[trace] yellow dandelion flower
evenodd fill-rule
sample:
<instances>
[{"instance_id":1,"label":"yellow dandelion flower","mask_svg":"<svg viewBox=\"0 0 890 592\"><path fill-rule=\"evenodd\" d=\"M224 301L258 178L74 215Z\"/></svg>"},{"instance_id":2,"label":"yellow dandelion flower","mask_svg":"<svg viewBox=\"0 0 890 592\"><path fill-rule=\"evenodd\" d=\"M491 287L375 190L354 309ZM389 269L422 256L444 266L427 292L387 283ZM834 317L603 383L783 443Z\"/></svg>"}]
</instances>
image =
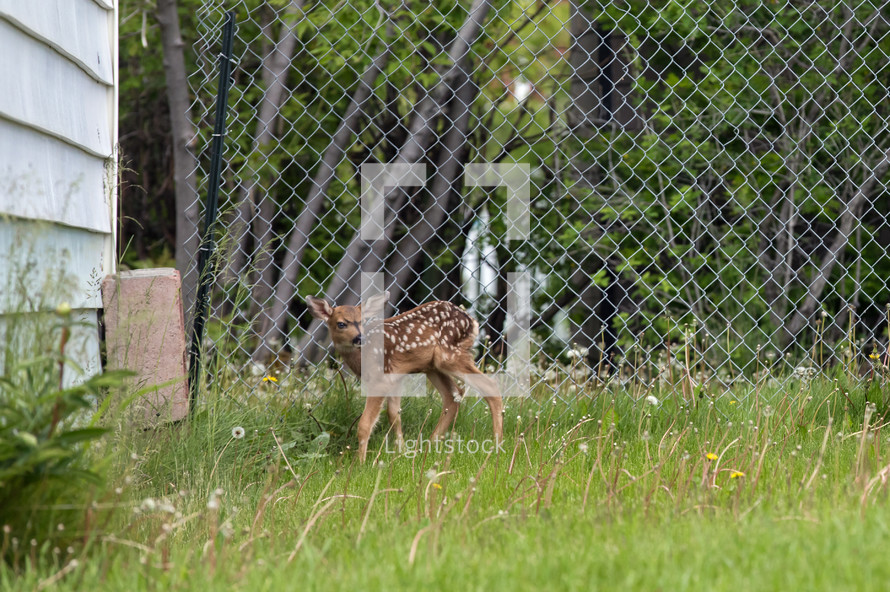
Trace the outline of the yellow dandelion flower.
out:
<instances>
[{"instance_id":1,"label":"yellow dandelion flower","mask_svg":"<svg viewBox=\"0 0 890 592\"><path fill-rule=\"evenodd\" d=\"M731 400L729 403L729 405L733 405L737 404L737 401L735 400Z\"/></svg>"},{"instance_id":2,"label":"yellow dandelion flower","mask_svg":"<svg viewBox=\"0 0 890 592\"><path fill-rule=\"evenodd\" d=\"M735 479L746 476L743 472L739 471L733 471L730 475L730 479Z\"/></svg>"},{"instance_id":3,"label":"yellow dandelion flower","mask_svg":"<svg viewBox=\"0 0 890 592\"><path fill-rule=\"evenodd\" d=\"M262 381L265 382L272 382L277 383L278 381L279 380L275 377L270 375L266 375L268 376L263 377Z\"/></svg>"},{"instance_id":4,"label":"yellow dandelion flower","mask_svg":"<svg viewBox=\"0 0 890 592\"><path fill-rule=\"evenodd\" d=\"M433 483L432 486L433 488L438 489L442 489L442 485L438 483Z\"/></svg>"},{"instance_id":5,"label":"yellow dandelion flower","mask_svg":"<svg viewBox=\"0 0 890 592\"><path fill-rule=\"evenodd\" d=\"M718 457L715 453L711 452L708 452L705 456L707 460L713 461L718 459Z\"/></svg>"}]
</instances>

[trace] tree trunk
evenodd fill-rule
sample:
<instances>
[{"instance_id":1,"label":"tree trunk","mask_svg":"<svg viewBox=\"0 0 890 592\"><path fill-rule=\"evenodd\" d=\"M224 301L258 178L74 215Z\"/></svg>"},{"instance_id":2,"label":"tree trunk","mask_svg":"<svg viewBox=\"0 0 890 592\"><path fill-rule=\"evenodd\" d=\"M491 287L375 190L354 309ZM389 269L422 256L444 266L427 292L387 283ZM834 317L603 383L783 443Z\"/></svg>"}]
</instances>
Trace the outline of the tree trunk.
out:
<instances>
[{"instance_id":1,"label":"tree trunk","mask_svg":"<svg viewBox=\"0 0 890 592\"><path fill-rule=\"evenodd\" d=\"M611 44L611 33L604 32L591 14L589 5L573 0L571 7L570 27L572 39L569 57L572 68L570 91L572 102L568 115L569 125L576 137L592 138L604 123L610 120L619 103L612 74L618 56ZM610 346L609 352L598 350L603 345L596 343L600 333L611 329L618 309L618 302L602 302L615 295L615 290L600 290L588 285L597 270L592 266L603 259L593 256L585 256L578 269L579 281L570 281L567 290L577 291L578 297L576 306L584 307L584 317L579 325L579 331L573 339L577 344L588 349L591 360L596 356L598 364L601 358L615 354ZM568 165L570 177L582 186L595 191L599 181L599 171L595 164L575 156ZM554 175L563 175L562 171L556 170ZM617 282L610 277L610 286ZM585 215L581 210L574 215ZM596 218L592 218L592 223L597 224Z\"/></svg>"},{"instance_id":2,"label":"tree trunk","mask_svg":"<svg viewBox=\"0 0 890 592\"><path fill-rule=\"evenodd\" d=\"M847 204L841 216L836 237L829 247L817 272L809 285L807 295L789 323L787 333L793 337L797 337L800 332L811 320L820 302L821 297L842 251L847 245L855 224L858 220L865 202L874 188L890 168L890 150L886 150L882 157L873 167Z\"/></svg>"},{"instance_id":3,"label":"tree trunk","mask_svg":"<svg viewBox=\"0 0 890 592\"><path fill-rule=\"evenodd\" d=\"M163 59L172 136L176 216L175 262L182 279L182 299L185 315L186 327L190 326L193 306L197 288L196 257L199 243L198 226L200 216L195 171L198 165L197 159L190 149L196 133L190 114L190 97L185 62L184 45L180 32L176 0L158 0L156 14L161 31Z\"/></svg>"},{"instance_id":4,"label":"tree trunk","mask_svg":"<svg viewBox=\"0 0 890 592\"><path fill-rule=\"evenodd\" d=\"M257 314L262 315L270 298L274 281L274 242L273 222L277 212L276 203L268 190L259 182L269 171L263 171L263 165L268 159L269 149L274 146L275 135L273 131L281 114L281 109L287 97L286 88L287 76L297 43L296 27L298 15L302 12L303 0L296 0L290 7L284 17L278 41L264 65L262 78L266 89L258 111L257 128L254 135L253 154L249 160L259 172L255 176L247 194L242 197L246 203L257 203L252 223L256 243L254 249L254 266L257 271L257 277L251 292L251 319ZM274 184L274 180L268 179L267 188ZM272 344L272 350L282 344Z\"/></svg>"},{"instance_id":5,"label":"tree trunk","mask_svg":"<svg viewBox=\"0 0 890 592\"><path fill-rule=\"evenodd\" d=\"M298 275L304 254L309 242L310 233L326 200L328 188L335 177L337 167L343 159L353 137L357 134L363 108L372 95L374 82L381 73L391 54L388 43L384 42L384 48L368 67L360 79L344 117L324 155L314 178L304 205L289 236L279 277L272 291L270 309L264 320L261 339L253 355L253 359L259 361L268 357L273 351L268 344L281 341L288 303L293 299Z\"/></svg>"},{"instance_id":6,"label":"tree trunk","mask_svg":"<svg viewBox=\"0 0 890 592\"><path fill-rule=\"evenodd\" d=\"M249 225L259 226L259 233L253 232L257 241L253 253L263 255L265 242L260 238L266 234L262 228L263 220L257 220L256 207L268 198L264 190L257 200L257 190L263 180L263 168L268 158L268 151L275 139L274 130L284 103L288 96L286 84L287 75L297 45L296 24L302 12L304 0L294 0L283 16L278 41L271 46L268 53L262 60L261 77L262 85L265 90L257 112L256 128L254 132L251 152L244 167L249 169L242 179L234 217L229 226L229 232L232 243L232 254L223 273L223 283L228 284L241 278L248 261L247 241ZM263 294L254 294L254 302ZM271 226L271 219L266 219L266 223Z\"/></svg>"},{"instance_id":7,"label":"tree trunk","mask_svg":"<svg viewBox=\"0 0 890 592\"><path fill-rule=\"evenodd\" d=\"M457 81L457 88L449 109L448 130L441 145L440 156L436 166L436 174L432 182L432 202L420 219L399 242L395 254L391 257L389 267L394 277L393 285L389 288L393 302L398 302L417 266L417 261L435 238L440 235L453 212L449 205L449 198L454 188L461 186L463 167L462 156L466 154L467 131L469 126L472 105L478 93L478 89L469 76L469 60L465 60L462 66L462 74Z\"/></svg>"},{"instance_id":8,"label":"tree trunk","mask_svg":"<svg viewBox=\"0 0 890 592\"><path fill-rule=\"evenodd\" d=\"M491 6L490 0L474 0L467 17L449 51L450 68L440 79L433 91L417 107L407 139L395 163L410 164L420 162L427 149L432 143L435 132L434 124L444 105L454 92L454 82L464 73L460 65L470 51ZM363 251L364 242L357 231L348 250L336 272L334 281L327 291L328 299L346 291L347 287L354 284L360 270L381 271L382 265L374 269L367 269L367 258L355 259L348 255L356 251ZM313 331L310 327L310 333L300 341L301 362L318 357L318 342L314 338ZM403 188L395 187L384 192L384 203L392 204L396 212L407 197ZM385 228L386 240L376 241L371 251L376 255L385 250L392 236L392 223ZM285 294L293 295L293 284ZM277 322L280 327L285 319L278 317ZM282 300L280 293L276 289L276 299Z\"/></svg>"}]
</instances>

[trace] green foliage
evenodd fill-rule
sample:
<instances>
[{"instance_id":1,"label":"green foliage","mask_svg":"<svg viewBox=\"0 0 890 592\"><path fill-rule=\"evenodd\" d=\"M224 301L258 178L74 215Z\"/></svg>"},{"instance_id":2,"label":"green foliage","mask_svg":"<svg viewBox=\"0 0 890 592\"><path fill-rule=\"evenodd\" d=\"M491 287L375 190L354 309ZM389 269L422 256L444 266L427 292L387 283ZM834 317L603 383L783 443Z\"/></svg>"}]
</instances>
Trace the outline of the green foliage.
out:
<instances>
[{"instance_id":1,"label":"green foliage","mask_svg":"<svg viewBox=\"0 0 890 592\"><path fill-rule=\"evenodd\" d=\"M647 347L684 338L684 324L694 327L713 368L730 358L737 369L751 370L759 344L802 356L814 344L810 318L796 336L785 332L832 253L828 249L849 211L846 206L882 157L890 141L885 124L890 111L886 85L890 40L884 23L869 4L738 1L705 7L676 0L587 3L600 26L629 41L620 51L632 82L627 96L643 124L624 129L611 123L579 132L571 118L570 3L553 3L528 27L524 20L543 6L535 1L496 1L471 55L473 80L481 91L474 104L468 159L530 162L533 172L532 239L524 244L505 244L502 191L463 190L464 213L487 211L489 221L479 242L496 246L499 266L512 271L520 265L537 272L536 311L590 284L624 294L621 314L611 321L624 352L640 340ZM363 109L363 123L335 174L297 277L297 294L316 293L328 283L359 223L357 165L367 161L389 162L396 157L417 104L438 81L449 47L466 16L469 1L398 6L386 19L375 1L306 4L299 15L288 2L238 2L237 68L230 103L224 217L236 207L242 185L253 186L255 202L272 221L276 260L308 193L319 162L342 120L359 78L385 47L391 53ZM879 182L854 218L856 231L840 251L818 303L832 314L851 302L859 302L860 326L872 330L882 322L890 264L886 254L885 192ZM150 3L131 0L122 4L122 127L130 127L130 114L146 129L146 99L157 109L163 70ZM263 65L284 23L296 20L298 41L287 81L287 95L268 145L254 146L258 109L264 96ZM225 6L195 0L179 0L186 46L215 44ZM213 63L189 54L197 98L194 116L199 126L198 152L207 144L216 80ZM445 236L431 246L427 264L447 269L459 261L466 238ZM523 105L511 96L505 82L521 78L534 82L534 94ZM138 259L165 257L160 242L134 242L132 251ZM589 301L569 314L577 326L591 318ZM434 285L441 277L426 269L423 280ZM250 301L239 296L234 308L248 310ZM483 299L476 307L485 313L495 306ZM586 170L582 181L571 171Z\"/></svg>"},{"instance_id":2,"label":"green foliage","mask_svg":"<svg viewBox=\"0 0 890 592\"><path fill-rule=\"evenodd\" d=\"M23 540L35 540L39 544L46 540L60 541L71 534L57 530L58 523L74 528L84 515L76 505L88 499L93 488L103 483L102 459L90 454L90 446L101 440L108 430L96 424L101 416L95 413L97 402L103 399L109 389L119 388L128 372L112 371L90 377L73 379L74 384L63 385L62 368L66 367L66 374L79 371L75 363L65 355L65 342L73 324L68 312L53 321L42 315L37 319L6 319L7 338L27 326L29 331L45 333L48 325L56 325L51 332L33 337L36 351L10 351L22 342L9 338L4 374L0 378L0 522ZM4 546L2 556L10 550ZM57 339L54 347L48 342Z\"/></svg>"},{"instance_id":3,"label":"green foliage","mask_svg":"<svg viewBox=\"0 0 890 592\"><path fill-rule=\"evenodd\" d=\"M547 287L551 297L562 292L574 265L588 260L588 270L611 261L638 309L622 326L621 340L628 348L641 336L650 346L682 334L682 324L696 321L704 339L714 340L730 323L737 334L747 336L738 361L750 360L758 343L785 348L795 339L798 354L810 347L813 333L783 334L830 254L825 247L834 241L853 197L882 159L890 141L886 124L890 103L884 81L890 73L888 62L869 58L890 52L886 24L875 24L872 33L845 29L847 22L876 22L876 8L866 3L849 8L845 3L735 2L702 6L690 2L635 2L590 4L601 25L627 36L632 67L634 109L646 116L647 126L640 128L600 127L589 140L574 140L562 146L564 154L577 154L576 165L589 166L592 187L568 182L568 196L551 186L550 199L559 211L543 211L535 248L559 258ZM890 297L884 279L890 271L884 238L877 233L887 220L881 212L884 194L878 185L857 217L862 225L842 250L819 302L831 312L858 301L865 328L881 324L884 302ZM721 363L726 351L715 351L712 365ZM660 317L668 326L651 325ZM855 271L845 263L856 259Z\"/></svg>"},{"instance_id":4,"label":"green foliage","mask_svg":"<svg viewBox=\"0 0 890 592\"><path fill-rule=\"evenodd\" d=\"M584 383L577 390L540 384L532 398L509 401L505 419L505 452L497 455L434 451L400 454L386 445L383 425L372 438L371 452L383 462L356 464L353 437L321 434L314 421L348 424L359 411L360 397L341 391L342 382L265 381L262 390L235 389L205 393L206 409L187 425L173 425L149 432L118 432L107 452L114 467L112 482L95 512L86 555L57 557L47 548L19 552L18 570L0 568L0 587L23 591L52 580L59 589L251 588L288 585L297 577L306 589L354 589L370 582L388 589L483 586L493 590L541 589L556 577L585 586L594 576L607 589L619 584L625 589L770 589L775 584L806 589L881 588L885 563L880 544L890 518L884 477L887 380L879 377L868 385L843 372L834 379L823 376L738 387L720 397L686 400L674 391L638 390L639 385ZM440 402L413 398L404 402L406 438L429 434ZM465 440L484 440L491 431L486 408L465 401L454 430ZM856 569L816 572L811 561L852 562Z\"/></svg>"}]
</instances>

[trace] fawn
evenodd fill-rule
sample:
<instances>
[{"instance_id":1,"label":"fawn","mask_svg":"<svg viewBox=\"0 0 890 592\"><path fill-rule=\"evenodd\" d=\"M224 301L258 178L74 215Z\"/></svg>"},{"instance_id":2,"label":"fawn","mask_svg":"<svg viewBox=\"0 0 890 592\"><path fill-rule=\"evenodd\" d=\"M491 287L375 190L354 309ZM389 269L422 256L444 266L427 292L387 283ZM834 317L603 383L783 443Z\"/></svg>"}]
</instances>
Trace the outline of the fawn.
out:
<instances>
[{"instance_id":1,"label":"fawn","mask_svg":"<svg viewBox=\"0 0 890 592\"><path fill-rule=\"evenodd\" d=\"M449 431L456 417L464 392L454 379L461 378L482 393L490 409L496 442L502 440L503 404L496 382L477 368L470 352L478 333L478 322L463 310L448 302L432 301L383 321L383 373L388 374L424 374L443 397L443 411L430 439L437 440ZM306 299L311 314L327 324L335 348L345 365L362 380L362 365L361 348L376 329L372 327L364 328L362 321L362 306L332 306L323 299L311 296ZM370 435L378 419L385 397L389 419L399 447L404 443L400 415L401 398L397 396L368 396L358 425L359 461L365 462ZM367 308L381 310L388 294L368 299ZM382 392L379 384L374 392Z\"/></svg>"}]
</instances>

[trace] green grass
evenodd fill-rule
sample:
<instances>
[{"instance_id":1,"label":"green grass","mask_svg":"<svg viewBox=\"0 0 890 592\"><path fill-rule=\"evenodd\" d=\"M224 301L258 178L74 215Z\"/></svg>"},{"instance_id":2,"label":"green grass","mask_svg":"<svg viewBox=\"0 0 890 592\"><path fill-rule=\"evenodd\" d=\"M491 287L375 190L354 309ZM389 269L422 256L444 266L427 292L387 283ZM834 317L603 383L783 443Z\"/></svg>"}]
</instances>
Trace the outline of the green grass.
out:
<instances>
[{"instance_id":1,"label":"green grass","mask_svg":"<svg viewBox=\"0 0 890 592\"><path fill-rule=\"evenodd\" d=\"M806 384L740 388L722 396L686 402L677 394L587 386L574 393L571 404L543 402L553 394L542 384L529 400L507 400L504 454L420 453L410 457L386 452L384 419L371 442L377 462L356 464L353 421L362 407L353 381L333 376L327 383L265 383L259 397L212 393L193 421L147 433L118 432L92 451L113 462L112 481L97 491L77 533L68 528L35 549L20 541L13 552L11 532L4 536L3 547L14 559L0 570L0 588L11 590L51 589L156 590L180 589L261 590L451 589L476 590L600 589L604 590L883 589L890 573L884 550L890 524L885 468L890 462L885 424L887 386L875 381L860 383L842 376ZM435 397L405 401L403 416L407 439L430 432L441 405ZM486 406L465 404L455 430L462 438L481 440L490 435ZM332 435L327 443L314 440L323 429ZM244 439L232 438L234 426L244 427ZM661 399L657 407L645 402L649 394Z\"/></svg>"}]
</instances>

